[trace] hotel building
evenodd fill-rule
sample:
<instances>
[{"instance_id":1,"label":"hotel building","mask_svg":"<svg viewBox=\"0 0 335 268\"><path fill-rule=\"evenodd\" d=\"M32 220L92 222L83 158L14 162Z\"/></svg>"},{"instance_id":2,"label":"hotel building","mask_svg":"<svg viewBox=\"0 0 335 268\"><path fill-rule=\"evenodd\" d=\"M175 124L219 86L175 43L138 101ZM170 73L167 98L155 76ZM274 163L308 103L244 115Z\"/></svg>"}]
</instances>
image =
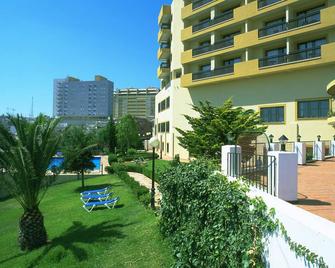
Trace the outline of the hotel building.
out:
<instances>
[{"instance_id":1,"label":"hotel building","mask_svg":"<svg viewBox=\"0 0 335 268\"><path fill-rule=\"evenodd\" d=\"M130 88L115 90L113 98L113 116L115 120L119 120L125 115L129 114L137 118L146 119L153 123L155 116L155 97L159 91L159 89L150 87L148 88Z\"/></svg>"},{"instance_id":2,"label":"hotel building","mask_svg":"<svg viewBox=\"0 0 335 268\"><path fill-rule=\"evenodd\" d=\"M162 157L171 158L178 153L184 160L189 157L188 152L178 144L176 128L190 129L183 114L194 115L191 105L207 100L214 105L222 105L225 100L232 97L234 105L258 111L264 122L268 126L267 135L273 134L275 142L283 133L293 142L300 134L302 141L315 141L320 134L322 140L330 140L335 134L335 118L332 108L334 104L335 82L335 0L190 0L173 0L171 6L163 6L159 14L158 57L160 64L157 74L161 82L161 92L156 96L155 131L161 142Z\"/></svg>"}]
</instances>

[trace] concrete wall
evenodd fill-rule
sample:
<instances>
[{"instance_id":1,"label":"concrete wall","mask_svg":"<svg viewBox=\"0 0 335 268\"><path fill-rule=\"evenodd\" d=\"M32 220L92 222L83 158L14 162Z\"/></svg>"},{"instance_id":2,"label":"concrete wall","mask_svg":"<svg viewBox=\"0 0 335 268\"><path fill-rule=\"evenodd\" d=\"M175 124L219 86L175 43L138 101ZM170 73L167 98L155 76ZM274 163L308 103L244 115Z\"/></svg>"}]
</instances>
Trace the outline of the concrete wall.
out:
<instances>
[{"instance_id":1,"label":"concrete wall","mask_svg":"<svg viewBox=\"0 0 335 268\"><path fill-rule=\"evenodd\" d=\"M276 216L284 226L292 240L304 246L313 252L324 258L324 260L329 267L335 267L335 256L334 252L335 246L335 223L329 221L272 196L259 190L252 188L249 195L253 197L258 196L262 198L269 208L274 208L276 212ZM303 258L297 257L294 251L292 251L287 243L281 235L275 235L270 237L267 249L268 253L266 258L271 268L290 268L309 267Z\"/></svg>"}]
</instances>

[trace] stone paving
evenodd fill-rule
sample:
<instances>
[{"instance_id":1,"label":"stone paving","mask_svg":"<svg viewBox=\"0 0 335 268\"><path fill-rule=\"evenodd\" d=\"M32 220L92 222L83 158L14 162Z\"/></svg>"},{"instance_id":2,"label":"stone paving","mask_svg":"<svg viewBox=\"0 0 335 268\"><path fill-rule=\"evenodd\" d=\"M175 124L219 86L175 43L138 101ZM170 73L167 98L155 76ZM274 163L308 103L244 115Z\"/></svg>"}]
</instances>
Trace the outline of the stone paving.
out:
<instances>
[{"instance_id":1,"label":"stone paving","mask_svg":"<svg viewBox=\"0 0 335 268\"><path fill-rule=\"evenodd\" d=\"M151 191L152 181L151 179L142 174L133 172L128 172L128 175L134 178L134 180L138 181L140 184L141 185L149 189L149 191ZM159 184L155 182L155 202L156 206L160 206L161 196L161 194L158 189L159 185Z\"/></svg>"},{"instance_id":2,"label":"stone paving","mask_svg":"<svg viewBox=\"0 0 335 268\"><path fill-rule=\"evenodd\" d=\"M324 161L319 161L305 165L306 166L299 166L298 171L298 201L294 203L300 207L310 212L320 216L329 220L335 222L335 158Z\"/></svg>"}]
</instances>

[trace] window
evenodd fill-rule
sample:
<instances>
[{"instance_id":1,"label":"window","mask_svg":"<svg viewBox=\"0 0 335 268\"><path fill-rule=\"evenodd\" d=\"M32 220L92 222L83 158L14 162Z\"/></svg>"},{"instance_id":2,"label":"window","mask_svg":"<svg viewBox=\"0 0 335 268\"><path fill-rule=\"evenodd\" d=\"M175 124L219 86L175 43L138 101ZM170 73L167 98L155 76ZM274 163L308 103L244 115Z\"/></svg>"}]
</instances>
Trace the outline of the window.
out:
<instances>
[{"instance_id":1,"label":"window","mask_svg":"<svg viewBox=\"0 0 335 268\"><path fill-rule=\"evenodd\" d=\"M166 152L169 153L169 143L166 143Z\"/></svg>"},{"instance_id":2,"label":"window","mask_svg":"<svg viewBox=\"0 0 335 268\"><path fill-rule=\"evenodd\" d=\"M260 115L263 122L268 123L284 123L284 106L280 106L276 107L264 107L260 108Z\"/></svg>"},{"instance_id":3,"label":"window","mask_svg":"<svg viewBox=\"0 0 335 268\"><path fill-rule=\"evenodd\" d=\"M206 47L210 45L211 44L210 40L207 40L199 43L201 44L198 46L202 47Z\"/></svg>"},{"instance_id":4,"label":"window","mask_svg":"<svg viewBox=\"0 0 335 268\"><path fill-rule=\"evenodd\" d=\"M303 43L298 44L298 49L299 51L304 50L315 49L319 48L323 45L326 44L326 39L324 38L320 39L319 39Z\"/></svg>"},{"instance_id":5,"label":"window","mask_svg":"<svg viewBox=\"0 0 335 268\"><path fill-rule=\"evenodd\" d=\"M265 23L266 33L266 35L269 35L284 31L285 29L285 24L286 18L284 17L282 18L270 21Z\"/></svg>"},{"instance_id":6,"label":"window","mask_svg":"<svg viewBox=\"0 0 335 268\"><path fill-rule=\"evenodd\" d=\"M166 108L167 110L170 106L170 98L169 96L166 100Z\"/></svg>"},{"instance_id":7,"label":"window","mask_svg":"<svg viewBox=\"0 0 335 268\"><path fill-rule=\"evenodd\" d=\"M166 122L165 125L165 130L168 134L170 131L170 126L169 122Z\"/></svg>"},{"instance_id":8,"label":"window","mask_svg":"<svg viewBox=\"0 0 335 268\"><path fill-rule=\"evenodd\" d=\"M304 25L320 21L320 10L326 6L324 5L322 5L308 10L302 11L297 13L298 22L298 26L304 26Z\"/></svg>"},{"instance_id":9,"label":"window","mask_svg":"<svg viewBox=\"0 0 335 268\"><path fill-rule=\"evenodd\" d=\"M205 72L207 72L211 70L211 65L209 64L205 64L207 65L201 65L200 67L200 71Z\"/></svg>"},{"instance_id":10,"label":"window","mask_svg":"<svg viewBox=\"0 0 335 268\"><path fill-rule=\"evenodd\" d=\"M226 60L223 61L223 66L232 66L236 63L237 63L241 62L241 58L239 57L237 58Z\"/></svg>"},{"instance_id":11,"label":"window","mask_svg":"<svg viewBox=\"0 0 335 268\"><path fill-rule=\"evenodd\" d=\"M286 52L286 47L281 47L283 48L279 48L266 51L266 64L267 66L272 65L281 64L286 62L286 56L285 58Z\"/></svg>"},{"instance_id":12,"label":"window","mask_svg":"<svg viewBox=\"0 0 335 268\"><path fill-rule=\"evenodd\" d=\"M329 99L325 99L321 100L316 100L302 101L298 101L298 119L315 118L324 118L328 117L329 110L330 108L329 103Z\"/></svg>"}]
</instances>

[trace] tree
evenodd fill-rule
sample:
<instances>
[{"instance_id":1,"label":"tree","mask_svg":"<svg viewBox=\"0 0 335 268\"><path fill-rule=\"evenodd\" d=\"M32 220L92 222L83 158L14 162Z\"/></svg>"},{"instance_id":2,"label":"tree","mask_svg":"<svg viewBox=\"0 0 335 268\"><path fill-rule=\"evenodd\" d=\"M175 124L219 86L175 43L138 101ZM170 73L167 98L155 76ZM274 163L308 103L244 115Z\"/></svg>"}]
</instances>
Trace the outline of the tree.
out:
<instances>
[{"instance_id":1,"label":"tree","mask_svg":"<svg viewBox=\"0 0 335 268\"><path fill-rule=\"evenodd\" d=\"M232 99L228 99L221 107L214 107L208 102L200 102L199 106L193 105L193 110L199 114L199 117L192 117L185 114L185 117L192 128L192 130L186 131L176 128L181 135L179 138L180 145L189 151L190 155L197 157L215 158L218 159L221 157L221 146L226 144L236 144L239 137L244 133L256 133L260 134L265 132L266 128L262 123L261 119L255 111L250 109L246 110L240 107L233 108Z\"/></svg>"},{"instance_id":2,"label":"tree","mask_svg":"<svg viewBox=\"0 0 335 268\"><path fill-rule=\"evenodd\" d=\"M121 152L125 153L130 148L138 148L140 144L140 139L139 134L138 127L135 120L134 119L131 115L127 115L123 117L122 117L120 121L117 125L116 128L118 147L121 151Z\"/></svg>"},{"instance_id":3,"label":"tree","mask_svg":"<svg viewBox=\"0 0 335 268\"><path fill-rule=\"evenodd\" d=\"M10 132L0 123L0 165L5 171L6 175L2 177L2 181L7 188L9 192L19 203L22 207L24 211L19 221L19 242L22 250L26 249L31 250L39 247L47 243L47 233L44 224L44 219L42 214L39 209L39 205L43 198L49 185L53 182L52 176L45 176L52 158L55 154L59 145L60 140L60 136L54 132L59 120L51 120L42 115L38 116L34 122L30 123L21 116L8 116L9 120L14 127L16 131L15 135Z\"/></svg>"},{"instance_id":4,"label":"tree","mask_svg":"<svg viewBox=\"0 0 335 268\"><path fill-rule=\"evenodd\" d=\"M106 133L108 148L109 152L114 153L117 145L116 128L115 123L113 119L114 118L110 118L108 123L106 127Z\"/></svg>"},{"instance_id":5,"label":"tree","mask_svg":"<svg viewBox=\"0 0 335 268\"><path fill-rule=\"evenodd\" d=\"M92 144L92 137L90 133L86 133L81 127L70 126L64 131L63 146L62 151L64 155L64 160L63 167L65 171L70 172L76 172L78 175L81 174L81 179L82 187L86 186L85 185L84 180L84 176L85 172L89 171L94 169L96 167L92 161L93 153L96 146L95 144Z\"/></svg>"},{"instance_id":6,"label":"tree","mask_svg":"<svg viewBox=\"0 0 335 268\"><path fill-rule=\"evenodd\" d=\"M101 150L108 153L115 153L116 145L116 127L114 122L112 118L110 118L107 125L104 127L99 129L94 133L96 142L100 150Z\"/></svg>"}]
</instances>

